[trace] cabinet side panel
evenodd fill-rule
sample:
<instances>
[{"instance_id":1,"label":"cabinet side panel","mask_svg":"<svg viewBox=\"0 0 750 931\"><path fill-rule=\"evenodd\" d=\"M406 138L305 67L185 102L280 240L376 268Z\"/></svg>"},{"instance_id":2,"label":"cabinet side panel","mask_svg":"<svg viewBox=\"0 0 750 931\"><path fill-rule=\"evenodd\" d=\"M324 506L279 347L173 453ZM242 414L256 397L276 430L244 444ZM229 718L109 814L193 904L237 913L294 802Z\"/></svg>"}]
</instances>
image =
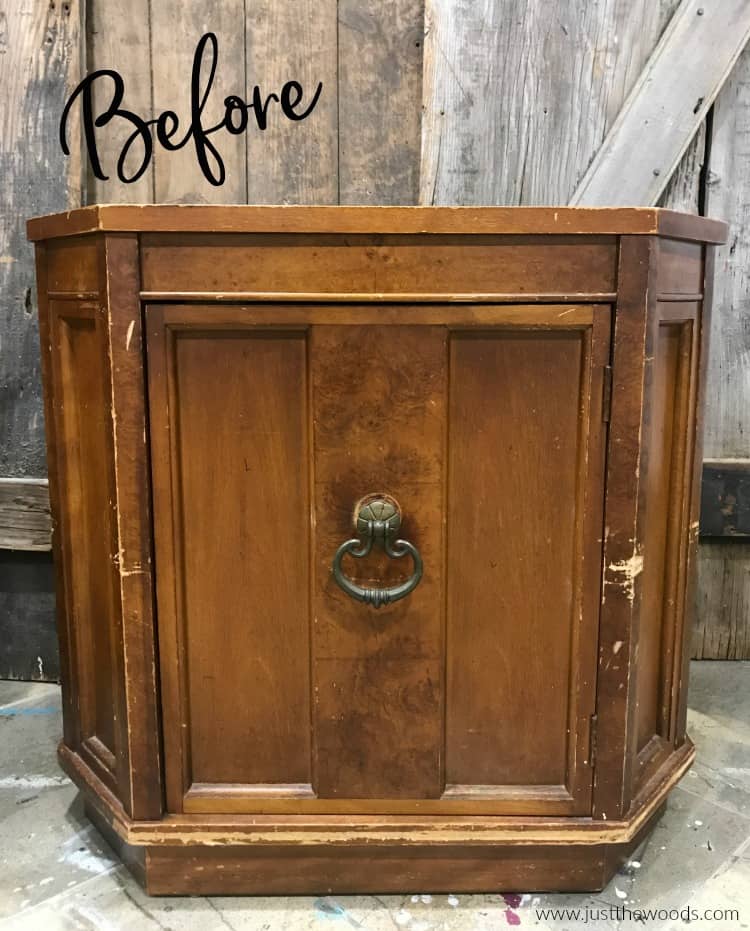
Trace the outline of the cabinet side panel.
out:
<instances>
[{"instance_id":1,"label":"cabinet side panel","mask_svg":"<svg viewBox=\"0 0 750 931\"><path fill-rule=\"evenodd\" d=\"M119 700L114 687L118 667L117 652L119 620L114 597L115 549L111 519L113 495L111 485L107 425L108 404L104 366L106 356L104 324L97 304L51 301L50 308L55 432L60 509L58 517L63 559L64 606L73 640L74 667L78 682L79 739L77 748L97 773L113 788L117 748L114 721Z\"/></svg>"},{"instance_id":2,"label":"cabinet side panel","mask_svg":"<svg viewBox=\"0 0 750 931\"><path fill-rule=\"evenodd\" d=\"M567 781L571 646L577 621L581 555L577 538L579 498L578 475L582 459L579 448L584 332L511 331L452 337L450 357L448 559L446 779L449 784L526 785L565 785Z\"/></svg>"},{"instance_id":3,"label":"cabinet side panel","mask_svg":"<svg viewBox=\"0 0 750 931\"><path fill-rule=\"evenodd\" d=\"M173 330L168 337L168 409L154 412L153 405L165 403L152 393L152 428L168 414L172 479L171 526L157 526L157 575L168 548L174 546L175 583L174 606L160 599L160 625L165 625L166 651L162 650L162 666L175 658L180 672L179 721L166 709L165 728L185 727L185 789L192 784L310 784L309 628L308 593L309 525L306 340L304 333L257 330L214 331L198 327ZM158 475L168 464L154 457L155 495L160 495L165 482ZM157 516L164 513L164 502L156 501Z\"/></svg>"},{"instance_id":4,"label":"cabinet side panel","mask_svg":"<svg viewBox=\"0 0 750 931\"><path fill-rule=\"evenodd\" d=\"M678 591L678 579L682 535L681 504L684 494L686 422L689 382L691 338L690 323L661 322L657 327L654 345L648 450L646 468L646 519L643 555L642 593L635 700L637 711L637 751L641 752L654 735L667 738L669 725L668 704Z\"/></svg>"}]
</instances>

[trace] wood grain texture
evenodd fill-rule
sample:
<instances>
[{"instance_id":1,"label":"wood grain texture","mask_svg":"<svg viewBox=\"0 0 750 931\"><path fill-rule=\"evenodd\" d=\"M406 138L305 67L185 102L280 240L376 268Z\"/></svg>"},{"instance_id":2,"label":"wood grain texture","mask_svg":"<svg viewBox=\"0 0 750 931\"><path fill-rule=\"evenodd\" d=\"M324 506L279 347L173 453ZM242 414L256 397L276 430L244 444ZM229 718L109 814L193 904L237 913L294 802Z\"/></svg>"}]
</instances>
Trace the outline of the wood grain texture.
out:
<instances>
[{"instance_id":1,"label":"wood grain texture","mask_svg":"<svg viewBox=\"0 0 750 931\"><path fill-rule=\"evenodd\" d=\"M36 551L48 551L51 547L51 518L50 513L48 483L46 479L19 479L0 479L0 549Z\"/></svg>"},{"instance_id":2,"label":"wood grain texture","mask_svg":"<svg viewBox=\"0 0 750 931\"><path fill-rule=\"evenodd\" d=\"M747 544L735 543L726 544L712 543L703 543L699 546L697 622L693 635L693 657L699 659L746 660L750 655L750 548Z\"/></svg>"},{"instance_id":3,"label":"wood grain texture","mask_svg":"<svg viewBox=\"0 0 750 931\"><path fill-rule=\"evenodd\" d=\"M86 67L80 70L88 72L100 69L114 69L121 74L125 83L124 107L146 118L151 118L153 107L152 69L153 56L150 0L129 0L124 5L117 0L96 0L87 4L86 17ZM86 174L85 203L94 204L98 202L149 203L154 200L154 166L152 162L139 179L132 183L122 183L117 176L117 161L133 126L125 121L114 120L97 133L97 148L106 180L97 179L91 170L89 159L85 156ZM104 109L111 100L112 86L110 81L94 85L94 101L97 109ZM143 154L141 146L134 146L133 154L124 162L127 176L133 175ZM177 85L184 86L186 76Z\"/></svg>"},{"instance_id":4,"label":"wood grain texture","mask_svg":"<svg viewBox=\"0 0 750 931\"><path fill-rule=\"evenodd\" d=\"M717 0L709 5L699 0L683 0L628 97L610 130L569 202L576 205L617 204L651 204L657 201L750 37L750 8L744 0Z\"/></svg>"},{"instance_id":5,"label":"wood grain texture","mask_svg":"<svg viewBox=\"0 0 750 931\"><path fill-rule=\"evenodd\" d=\"M301 84L305 93L304 101L311 101L318 83L323 85L320 97L311 115L305 121L293 122L283 119L278 108L270 109L268 128L262 132L251 124L246 137L247 181L247 202L258 204L336 204L338 200L339 154L337 44L337 5L335 0L262 0L246 4L246 13L235 20L235 28L244 24L246 32L246 94L250 96L253 86L259 85L265 93L277 93L286 81L295 80Z\"/></svg>"},{"instance_id":6,"label":"wood grain texture","mask_svg":"<svg viewBox=\"0 0 750 931\"><path fill-rule=\"evenodd\" d=\"M595 647L599 600L601 549L596 543L602 519L602 371L608 356L609 309L597 307L593 330L566 329L564 315L551 330L504 329L452 336L450 367L450 484L448 489L446 782L482 787L486 798L512 785L519 794L557 786L562 797L548 806L540 799L535 809L581 814L590 810L589 724L594 710ZM555 655L554 673L546 660Z\"/></svg>"},{"instance_id":7,"label":"wood grain texture","mask_svg":"<svg viewBox=\"0 0 750 931\"><path fill-rule=\"evenodd\" d=\"M423 98L423 141L420 184L420 204L565 204L592 160L677 2L664 3L617 1L612 3L572 6L564 0L526 4L516 11L504 3L456 3L451 0L428 0L426 7L426 35Z\"/></svg>"},{"instance_id":8,"label":"wood grain texture","mask_svg":"<svg viewBox=\"0 0 750 931\"><path fill-rule=\"evenodd\" d=\"M154 453L157 579L164 704L168 810L182 811L184 794L193 783L220 784L310 783L309 615L305 603L308 581L307 396L305 332L231 329L211 330L210 309L204 307L203 322L191 328L179 324L179 309L171 308L168 321L158 307L148 309L151 436ZM270 564L266 558L271 547L278 556ZM208 552L202 545L207 539L215 541Z\"/></svg>"},{"instance_id":9,"label":"wood grain texture","mask_svg":"<svg viewBox=\"0 0 750 931\"><path fill-rule=\"evenodd\" d=\"M39 245L39 275L49 381L53 504L63 523L54 540L63 568L66 735L59 757L111 828L129 845L158 846L163 890L197 888L209 862L228 869L226 890L254 890L281 880L274 856L302 871L295 889L397 882L402 860L422 858L417 875L438 883L459 876L462 860L499 888L518 879L507 864L525 856L530 875L545 875L548 847L600 857L603 877L617 867L617 845L636 841L695 752L684 733L687 585L694 541L698 403L696 322L702 300L710 302L711 253L688 240L718 227L668 212L628 213L638 233L559 235L552 209L524 220L550 224L547 233L334 233L323 231L148 233L113 231ZM330 577L333 552L351 533L352 508L361 494L393 493L405 509L402 535L421 549L426 574L410 597L376 611L347 598ZM549 280L586 288L602 278L618 292L597 303L553 302L554 292L531 291L527 304L491 300ZM156 716L148 543L154 523L163 725ZM404 578L411 567L375 554L367 563L345 565L346 571L367 584ZM244 298L179 304L170 288L186 284ZM243 223L269 214L210 206L198 215ZM140 321L144 278L167 285ZM163 816L157 747L164 740L167 811ZM321 222L322 209L279 208L286 224L291 214ZM491 849L503 858L486 874L473 862ZM366 846L369 875L344 865ZM342 208L343 223L381 216ZM589 879L558 872L558 880L580 889ZM492 289L469 301L472 279ZM433 300L438 286L458 300ZM146 460L146 396L151 463ZM608 429L605 496L603 438ZM507 570L496 574L490 549ZM603 585L598 639L596 603ZM523 676L508 667L526 659ZM149 515L149 470L155 511Z\"/></svg>"},{"instance_id":10,"label":"wood grain texture","mask_svg":"<svg viewBox=\"0 0 750 931\"><path fill-rule=\"evenodd\" d=\"M190 78L196 45L207 31L213 32L219 42L214 84L203 111L202 121L205 126L217 125L224 118L224 100L229 94L245 95L245 41L243 28L245 12L244 0L227 0L211 6L210 13L202 3L177 0L160 0L150 4L150 31L152 50L152 108L155 115L166 109L175 110L184 128L190 124ZM158 203L245 203L247 198L245 137L222 131L212 136L212 143L220 153L226 175L223 186L212 185L202 173L192 141L177 151L167 151L159 146L154 157L154 201ZM201 87L205 90L210 58L205 56ZM207 153L207 159L214 174L219 171L216 158Z\"/></svg>"},{"instance_id":11,"label":"wood grain texture","mask_svg":"<svg viewBox=\"0 0 750 931\"><path fill-rule=\"evenodd\" d=\"M442 794L441 748L443 743L442 602L444 597L442 491L444 460L446 330L442 327L403 326L395 339L385 327L314 327L312 338L316 528L315 532L313 609L315 620L313 649L315 754L315 785L319 796L366 798L430 798ZM422 582L408 598L375 611L352 600L335 585L329 566L338 546L352 536L352 515L356 502L365 495L381 491L393 496L405 510L403 536L419 548L427 568ZM343 566L361 584L393 584L406 578L412 567L378 553L361 565Z\"/></svg>"},{"instance_id":12,"label":"wood grain texture","mask_svg":"<svg viewBox=\"0 0 750 931\"><path fill-rule=\"evenodd\" d=\"M39 3L34 0L18 0L4 6L0 28L0 85L3 89L0 123L0 172L3 182L0 228L0 387L0 476L46 476L46 467L38 327L35 296L33 255L23 237L22 221L29 215L78 207L81 201L80 152L75 126L71 126L72 157L65 159L58 142L58 121L66 96L79 79L81 57L79 48L81 7L79 0L58 4Z\"/></svg>"},{"instance_id":13,"label":"wood grain texture","mask_svg":"<svg viewBox=\"0 0 750 931\"><path fill-rule=\"evenodd\" d=\"M528 236L537 235L580 236L657 235L700 242L725 242L727 226L721 221L657 208L479 207L375 207L199 205L98 205L82 209L28 220L27 232L31 241L79 235L89 232L108 231L152 233L262 233L321 234L334 233L372 235L383 234L443 234Z\"/></svg>"},{"instance_id":14,"label":"wood grain texture","mask_svg":"<svg viewBox=\"0 0 750 931\"><path fill-rule=\"evenodd\" d=\"M703 179L706 157L706 149L708 136L705 119L701 124L658 200L658 206L678 211L684 211L692 213L699 213L702 205Z\"/></svg>"},{"instance_id":15,"label":"wood grain texture","mask_svg":"<svg viewBox=\"0 0 750 931\"><path fill-rule=\"evenodd\" d=\"M633 727L636 705L634 695L641 596L640 577L643 566L643 541L645 520L641 471L643 452L644 422L648 422L645 388L646 360L653 352L648 325L655 305L656 240L622 237L620 248L619 287L613 335L613 381L608 447L604 532L603 583L599 644L599 670L597 688L597 772L593 809L595 817L622 817L630 806Z\"/></svg>"},{"instance_id":16,"label":"wood grain texture","mask_svg":"<svg viewBox=\"0 0 750 931\"><path fill-rule=\"evenodd\" d=\"M112 234L102 238L98 252L100 277L106 314L106 348L114 486L115 492L110 506L115 527L116 569L115 599L122 624L117 646L123 668L122 683L124 713L118 715L119 790L126 810L134 817L158 817L162 810L162 773L159 725L154 598L150 465L146 429L146 377L143 369L144 337L139 292L140 274L138 238L131 234Z\"/></svg>"},{"instance_id":17,"label":"wood grain texture","mask_svg":"<svg viewBox=\"0 0 750 931\"><path fill-rule=\"evenodd\" d=\"M424 0L381 0L365 3L352 0L338 2L338 138L339 160L338 201L343 204L404 205L418 202L421 132L421 100L424 17Z\"/></svg>"},{"instance_id":18,"label":"wood grain texture","mask_svg":"<svg viewBox=\"0 0 750 931\"><path fill-rule=\"evenodd\" d=\"M49 425L55 440L58 481L52 503L60 540L61 564L60 609L61 625L65 628L73 675L67 686L72 690L74 713L70 723L75 732L74 745L112 790L118 792L118 759L120 747L115 721L123 717L121 696L122 664L119 646L121 627L115 592L114 486L108 420L110 402L106 363L106 331L102 311L94 302L52 301L49 306L52 353L51 383L47 385L54 404L54 426Z\"/></svg>"},{"instance_id":19,"label":"wood grain texture","mask_svg":"<svg viewBox=\"0 0 750 931\"><path fill-rule=\"evenodd\" d=\"M145 236L142 243L143 286L146 291L284 292L293 295L294 291L347 294L353 292L399 295L425 291L438 295L511 292L515 294L538 293L574 295L581 291L605 293L614 291L616 274L616 245L613 238L592 238L578 244L573 237L547 237L543 258L535 238L472 236L468 243L458 236L273 236L231 236L211 234L193 237Z\"/></svg>"},{"instance_id":20,"label":"wood grain texture","mask_svg":"<svg viewBox=\"0 0 750 931\"><path fill-rule=\"evenodd\" d=\"M706 458L750 460L750 368L747 364L750 342L747 324L750 306L748 214L750 183L750 51L744 51L714 107L713 133L706 199L707 210L726 218L732 224L729 242L716 250L715 264L716 270L707 378L704 447ZM700 544L698 560L698 624L695 634L695 657L709 659L750 659L750 562L745 548L734 543L706 542Z\"/></svg>"}]
</instances>

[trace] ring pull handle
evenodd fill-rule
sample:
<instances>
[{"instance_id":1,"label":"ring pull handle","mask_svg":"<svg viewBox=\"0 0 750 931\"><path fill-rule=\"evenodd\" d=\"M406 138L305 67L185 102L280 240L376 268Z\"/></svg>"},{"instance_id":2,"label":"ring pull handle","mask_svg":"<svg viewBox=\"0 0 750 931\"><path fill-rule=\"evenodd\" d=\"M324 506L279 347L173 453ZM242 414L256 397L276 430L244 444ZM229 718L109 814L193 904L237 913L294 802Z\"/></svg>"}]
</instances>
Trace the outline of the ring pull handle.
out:
<instances>
[{"instance_id":1,"label":"ring pull handle","mask_svg":"<svg viewBox=\"0 0 750 931\"><path fill-rule=\"evenodd\" d=\"M339 587L354 599L377 608L402 599L416 588L423 575L423 563L418 549L408 541L396 538L401 525L401 508L394 498L384 494L373 494L360 500L355 509L355 528L360 536L344 542L337 550L332 563L333 577ZM413 562L413 572L409 579L395 586L380 588L366 588L355 583L344 574L341 564L344 555L348 554L358 559L366 557L372 550L374 544L381 546L389 557L395 559L410 555Z\"/></svg>"}]
</instances>

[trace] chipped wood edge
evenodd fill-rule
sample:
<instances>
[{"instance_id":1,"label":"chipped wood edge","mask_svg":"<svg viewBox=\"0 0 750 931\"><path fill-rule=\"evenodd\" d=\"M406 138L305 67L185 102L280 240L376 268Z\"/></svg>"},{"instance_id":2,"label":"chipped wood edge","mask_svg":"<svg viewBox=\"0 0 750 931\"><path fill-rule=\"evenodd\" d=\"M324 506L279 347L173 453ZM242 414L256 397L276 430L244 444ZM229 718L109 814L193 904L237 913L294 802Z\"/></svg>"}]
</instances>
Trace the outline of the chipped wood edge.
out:
<instances>
[{"instance_id":1,"label":"chipped wood edge","mask_svg":"<svg viewBox=\"0 0 750 931\"><path fill-rule=\"evenodd\" d=\"M662 805L667 795L692 765L695 757L695 748L689 738L666 762L636 796L629 819L609 822L582 818L548 818L491 817L399 816L307 816L273 816L265 815L233 816L222 823L222 816L167 816L163 821L136 821L129 819L116 797L91 771L76 753L61 743L57 751L60 765L99 813L125 843L138 846L164 845L235 846L386 846L390 845L444 847L458 844L470 846L553 846L619 844L630 842Z\"/></svg>"}]
</instances>

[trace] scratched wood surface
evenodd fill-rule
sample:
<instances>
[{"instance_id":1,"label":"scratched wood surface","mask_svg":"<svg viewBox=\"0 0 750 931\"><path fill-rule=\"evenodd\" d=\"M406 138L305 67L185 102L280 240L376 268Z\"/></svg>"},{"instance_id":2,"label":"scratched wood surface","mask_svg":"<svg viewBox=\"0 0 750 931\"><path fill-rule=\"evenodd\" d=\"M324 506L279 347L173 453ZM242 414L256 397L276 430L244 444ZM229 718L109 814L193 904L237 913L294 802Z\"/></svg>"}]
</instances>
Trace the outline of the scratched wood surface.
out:
<instances>
[{"instance_id":1,"label":"scratched wood surface","mask_svg":"<svg viewBox=\"0 0 750 931\"><path fill-rule=\"evenodd\" d=\"M29 216L81 205L81 166L76 124L71 126L71 159L64 159L58 140L58 120L66 97L79 78L80 67L80 1L42 3L31 0L15 0L0 10L0 175L2 182L0 201L0 478L43 478L46 473L45 443L33 248L26 242L23 220ZM0 677L54 679L59 672L54 624L54 597L50 588L51 560L48 553L19 551L0 553ZM14 495L0 503L0 525L20 527ZM38 525L39 501L33 500L25 526ZM35 549L42 543L34 532L28 539Z\"/></svg>"},{"instance_id":2,"label":"scratched wood surface","mask_svg":"<svg viewBox=\"0 0 750 931\"><path fill-rule=\"evenodd\" d=\"M58 121L66 96L75 84L80 69L78 0L63 4L41 4L32 0L18 0L6 6L0 22L0 84L3 100L0 106L0 176L2 180L2 211L0 229L0 477L43 477L46 471L33 250L26 241L23 220L32 215L79 206L81 193L79 152L74 141L72 159L64 159L58 140ZM78 139L72 126L71 140Z\"/></svg>"},{"instance_id":3,"label":"scratched wood surface","mask_svg":"<svg viewBox=\"0 0 750 931\"><path fill-rule=\"evenodd\" d=\"M124 105L129 109L142 115L150 114L152 107L152 46L150 29L144 27L149 21L149 0L129 0L124 5L118 0L97 0L87 5L85 29L86 61L81 73L102 69L115 69L121 74L125 83ZM109 202L143 203L152 201L154 194L153 162L136 182L125 184L118 181L116 170L117 160L130 131L125 121L110 123L106 131L97 133L97 147L103 172L109 180L99 180L94 176L87 158L85 164L87 169L84 199L86 203ZM105 105L113 86L109 84L95 86L94 99L96 107ZM129 173L133 172L142 151L137 147L127 160L124 166Z\"/></svg>"},{"instance_id":4,"label":"scratched wood surface","mask_svg":"<svg viewBox=\"0 0 750 931\"><path fill-rule=\"evenodd\" d=\"M473 4L457 3L452 0L427 0L423 108L423 144L419 202L426 204L565 204L594 156L677 4L677 0L653 4L650 0L617 0L613 3L572 5L564 0L526 3L523 15L510 15L508 5L489 1Z\"/></svg>"},{"instance_id":5,"label":"scratched wood surface","mask_svg":"<svg viewBox=\"0 0 750 931\"><path fill-rule=\"evenodd\" d=\"M725 218L731 224L727 245L717 247L705 423L704 454L707 459L750 459L750 368L746 362L750 351L750 212L750 50L744 51L714 107L710 168L706 194L707 213ZM750 659L750 545L733 542L705 542L699 547L699 583L698 624L694 641L694 656L705 658Z\"/></svg>"}]
</instances>

